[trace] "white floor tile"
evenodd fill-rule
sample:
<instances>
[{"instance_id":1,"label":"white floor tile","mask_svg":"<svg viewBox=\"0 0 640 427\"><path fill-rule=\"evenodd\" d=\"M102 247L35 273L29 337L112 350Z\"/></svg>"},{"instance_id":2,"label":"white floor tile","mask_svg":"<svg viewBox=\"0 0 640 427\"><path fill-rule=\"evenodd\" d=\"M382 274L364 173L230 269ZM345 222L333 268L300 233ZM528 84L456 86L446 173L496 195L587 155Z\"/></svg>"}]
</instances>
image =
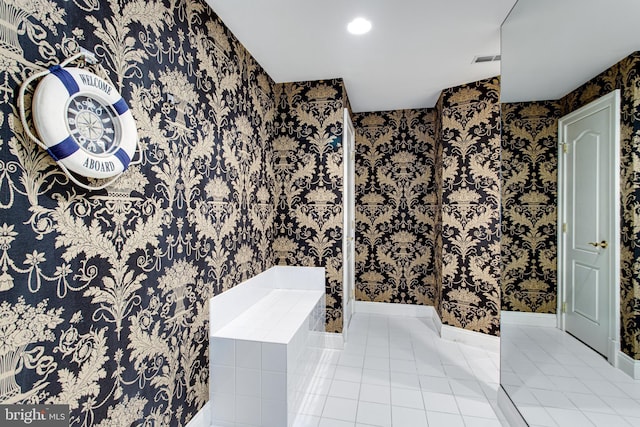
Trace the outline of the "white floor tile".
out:
<instances>
[{"instance_id":1,"label":"white floor tile","mask_svg":"<svg viewBox=\"0 0 640 427\"><path fill-rule=\"evenodd\" d=\"M495 418L496 416L494 411L489 402L484 398L475 398L463 396L456 396L456 400L461 414L464 416L468 416L484 418Z\"/></svg>"},{"instance_id":2,"label":"white floor tile","mask_svg":"<svg viewBox=\"0 0 640 427\"><path fill-rule=\"evenodd\" d=\"M342 354L338 362L338 365L345 366L355 367L359 368L363 367L364 355L360 355Z\"/></svg>"},{"instance_id":3,"label":"white floor tile","mask_svg":"<svg viewBox=\"0 0 640 427\"><path fill-rule=\"evenodd\" d=\"M615 414L615 411L604 401L600 398L594 394L590 393L566 393L566 396L573 402L577 409L584 411L589 411L593 412L611 414Z\"/></svg>"},{"instance_id":4,"label":"white floor tile","mask_svg":"<svg viewBox=\"0 0 640 427\"><path fill-rule=\"evenodd\" d=\"M332 397L327 397L324 409L322 413L322 418L331 418L346 421L355 422L357 409L357 400Z\"/></svg>"},{"instance_id":5,"label":"white floor tile","mask_svg":"<svg viewBox=\"0 0 640 427\"><path fill-rule=\"evenodd\" d=\"M362 379L362 383L365 384L383 385L384 386L390 387L391 384L390 379L390 375L389 371L383 371L367 369L363 369Z\"/></svg>"},{"instance_id":6,"label":"white floor tile","mask_svg":"<svg viewBox=\"0 0 640 427\"><path fill-rule=\"evenodd\" d=\"M541 406L548 407L557 408L572 409L576 409L575 405L561 392L554 391L548 390L543 390L533 389L532 392Z\"/></svg>"},{"instance_id":7,"label":"white floor tile","mask_svg":"<svg viewBox=\"0 0 640 427\"><path fill-rule=\"evenodd\" d=\"M384 358L371 356L367 356L364 360L364 368L367 369L387 371L391 370L390 369L390 358Z\"/></svg>"},{"instance_id":8,"label":"white floor tile","mask_svg":"<svg viewBox=\"0 0 640 427\"><path fill-rule=\"evenodd\" d=\"M352 422L348 422L340 420L326 418L322 418L319 423L319 427L354 427L354 423Z\"/></svg>"},{"instance_id":9,"label":"white floor tile","mask_svg":"<svg viewBox=\"0 0 640 427\"><path fill-rule=\"evenodd\" d=\"M406 426L407 427L429 427L427 422L426 413L424 410L402 407L392 406L392 425L400 427Z\"/></svg>"},{"instance_id":10,"label":"white floor tile","mask_svg":"<svg viewBox=\"0 0 640 427\"><path fill-rule=\"evenodd\" d=\"M431 392L427 392L423 391L423 400L424 406L427 411L434 411L450 413L455 414L460 414L459 409L454 395L448 394L437 393Z\"/></svg>"},{"instance_id":11,"label":"white floor tile","mask_svg":"<svg viewBox=\"0 0 640 427\"><path fill-rule=\"evenodd\" d=\"M421 391L418 389L409 389L393 387L391 389L391 401L392 405L397 406L403 406L418 409L424 409L423 398Z\"/></svg>"},{"instance_id":12,"label":"white floor tile","mask_svg":"<svg viewBox=\"0 0 640 427\"><path fill-rule=\"evenodd\" d=\"M614 385L619 388L623 391L630 397L637 400L640 400L640 381L635 381L628 377L628 380L623 382L615 381Z\"/></svg>"},{"instance_id":13,"label":"white floor tile","mask_svg":"<svg viewBox=\"0 0 640 427\"><path fill-rule=\"evenodd\" d=\"M387 345L386 347L372 344L368 344L366 348L365 357L371 357L386 358L388 359L390 355L389 348Z\"/></svg>"},{"instance_id":14,"label":"white floor tile","mask_svg":"<svg viewBox=\"0 0 640 427\"><path fill-rule=\"evenodd\" d=\"M306 394L303 398L299 412L300 413L305 415L320 416L322 415L327 397L328 396L322 395Z\"/></svg>"},{"instance_id":15,"label":"white floor tile","mask_svg":"<svg viewBox=\"0 0 640 427\"><path fill-rule=\"evenodd\" d=\"M345 350L335 350L328 356L323 355L322 363L315 373L313 390L315 394L306 395L293 427L372 427L464 427L466 422L468 427L494 427L496 419L486 394L495 398L498 385L498 371L499 357L484 350L440 339L430 320L388 316L355 314ZM465 419L460 412L459 405L465 405Z\"/></svg>"},{"instance_id":16,"label":"white floor tile","mask_svg":"<svg viewBox=\"0 0 640 427\"><path fill-rule=\"evenodd\" d=\"M386 386L369 384L362 384L360 390L360 396L358 400L368 402L379 403L383 404L390 405L391 401L391 391L390 387Z\"/></svg>"},{"instance_id":17,"label":"white floor tile","mask_svg":"<svg viewBox=\"0 0 640 427\"><path fill-rule=\"evenodd\" d=\"M413 349L409 343L409 347L398 347L392 344L390 350L390 358L394 359L405 360L415 360Z\"/></svg>"},{"instance_id":18,"label":"white floor tile","mask_svg":"<svg viewBox=\"0 0 640 427\"><path fill-rule=\"evenodd\" d=\"M473 374L468 366L450 365L443 365L445 373L446 373L448 378L453 379L457 379L470 380L474 378Z\"/></svg>"},{"instance_id":19,"label":"white floor tile","mask_svg":"<svg viewBox=\"0 0 640 427\"><path fill-rule=\"evenodd\" d=\"M442 365L438 362L433 363L429 363L424 361L419 361L415 364L419 375L446 378L446 374Z\"/></svg>"},{"instance_id":20,"label":"white floor tile","mask_svg":"<svg viewBox=\"0 0 640 427\"><path fill-rule=\"evenodd\" d=\"M605 380L583 380L586 386L594 393L602 397L608 397L625 398L629 396L626 393L617 387L612 383Z\"/></svg>"},{"instance_id":21,"label":"white floor tile","mask_svg":"<svg viewBox=\"0 0 640 427\"><path fill-rule=\"evenodd\" d=\"M408 388L412 388L418 390L420 389L419 377L415 374L410 374L398 372L391 372L391 386L393 387Z\"/></svg>"},{"instance_id":22,"label":"white floor tile","mask_svg":"<svg viewBox=\"0 0 640 427\"><path fill-rule=\"evenodd\" d=\"M635 427L640 426L640 418L632 417L624 417L624 418L630 425Z\"/></svg>"},{"instance_id":23,"label":"white floor tile","mask_svg":"<svg viewBox=\"0 0 640 427\"><path fill-rule=\"evenodd\" d=\"M479 382L474 380L451 380L450 385L454 394L456 395L474 397L485 397L485 394Z\"/></svg>"},{"instance_id":24,"label":"white floor tile","mask_svg":"<svg viewBox=\"0 0 640 427\"><path fill-rule=\"evenodd\" d=\"M347 381L360 383L362 380L362 368L360 367L340 366L340 365L336 367L334 377L332 377L336 380Z\"/></svg>"},{"instance_id":25,"label":"white floor tile","mask_svg":"<svg viewBox=\"0 0 640 427\"><path fill-rule=\"evenodd\" d=\"M584 412L584 415L597 427L628 427L632 426L621 416L616 414L610 414L590 412Z\"/></svg>"},{"instance_id":26,"label":"white floor tile","mask_svg":"<svg viewBox=\"0 0 640 427\"><path fill-rule=\"evenodd\" d=\"M426 376L419 376L420 387L422 391L436 392L441 393L452 393L452 389L449 381L447 378L443 378Z\"/></svg>"},{"instance_id":27,"label":"white floor tile","mask_svg":"<svg viewBox=\"0 0 640 427\"><path fill-rule=\"evenodd\" d=\"M540 405L538 401L531 391L525 387L517 387L505 386L505 388L513 402L519 407L522 406L535 406Z\"/></svg>"},{"instance_id":28,"label":"white floor tile","mask_svg":"<svg viewBox=\"0 0 640 427\"><path fill-rule=\"evenodd\" d=\"M329 378L326 378L318 376L313 376L310 381L309 387L307 391L308 393L317 394L328 395L333 380Z\"/></svg>"},{"instance_id":29,"label":"white floor tile","mask_svg":"<svg viewBox=\"0 0 640 427\"><path fill-rule=\"evenodd\" d=\"M499 420L496 418L483 418L467 416L463 416L464 424L465 422L465 427L503 427Z\"/></svg>"},{"instance_id":30,"label":"white floor tile","mask_svg":"<svg viewBox=\"0 0 640 427\"><path fill-rule=\"evenodd\" d=\"M294 421L292 427L318 427L321 419L320 417L313 416L309 415L299 414Z\"/></svg>"},{"instance_id":31,"label":"white floor tile","mask_svg":"<svg viewBox=\"0 0 640 427\"><path fill-rule=\"evenodd\" d=\"M344 381L335 380L332 382L328 395L334 397L340 397L354 400L358 399L360 388L360 383Z\"/></svg>"},{"instance_id":32,"label":"white floor tile","mask_svg":"<svg viewBox=\"0 0 640 427\"><path fill-rule=\"evenodd\" d=\"M536 405L537 406L518 405L518 409L529 425L541 426L548 427L557 427L556 423L546 409Z\"/></svg>"},{"instance_id":33,"label":"white floor tile","mask_svg":"<svg viewBox=\"0 0 640 427\"><path fill-rule=\"evenodd\" d=\"M390 359L390 371L395 372L406 373L416 375L417 373L417 369L416 364L414 360Z\"/></svg>"},{"instance_id":34,"label":"white floor tile","mask_svg":"<svg viewBox=\"0 0 640 427\"><path fill-rule=\"evenodd\" d=\"M463 419L461 415L455 414L445 413L439 412L427 411L427 417L429 426L458 427L465 427Z\"/></svg>"},{"instance_id":35,"label":"white floor tile","mask_svg":"<svg viewBox=\"0 0 640 427\"><path fill-rule=\"evenodd\" d=\"M370 402L365 402L361 401L358 405L357 418L357 422L363 424L384 427L391 427L391 406L387 404L383 404Z\"/></svg>"},{"instance_id":36,"label":"white floor tile","mask_svg":"<svg viewBox=\"0 0 640 427\"><path fill-rule=\"evenodd\" d=\"M571 426L590 427L594 425L581 411L577 410L566 409L558 408L547 408L547 411L555 421L558 426Z\"/></svg>"},{"instance_id":37,"label":"white floor tile","mask_svg":"<svg viewBox=\"0 0 640 427\"><path fill-rule=\"evenodd\" d=\"M590 393L590 389L581 381L577 378L573 377L557 377L551 378L551 382L554 384L554 390L565 392L586 393Z\"/></svg>"},{"instance_id":38,"label":"white floor tile","mask_svg":"<svg viewBox=\"0 0 640 427\"><path fill-rule=\"evenodd\" d=\"M530 426L617 426L640 425L640 398L640 385L640 381L635 381L619 370L613 367L600 355L589 349L569 335L555 328L541 328L510 325L502 330L502 338L505 373L503 377L508 392ZM522 379L519 385L517 379Z\"/></svg>"},{"instance_id":39,"label":"white floor tile","mask_svg":"<svg viewBox=\"0 0 640 427\"><path fill-rule=\"evenodd\" d=\"M631 417L640 418L640 404L636 401L632 399L624 398L605 397L607 396L601 398L610 406L614 409L616 413L626 417Z\"/></svg>"}]
</instances>

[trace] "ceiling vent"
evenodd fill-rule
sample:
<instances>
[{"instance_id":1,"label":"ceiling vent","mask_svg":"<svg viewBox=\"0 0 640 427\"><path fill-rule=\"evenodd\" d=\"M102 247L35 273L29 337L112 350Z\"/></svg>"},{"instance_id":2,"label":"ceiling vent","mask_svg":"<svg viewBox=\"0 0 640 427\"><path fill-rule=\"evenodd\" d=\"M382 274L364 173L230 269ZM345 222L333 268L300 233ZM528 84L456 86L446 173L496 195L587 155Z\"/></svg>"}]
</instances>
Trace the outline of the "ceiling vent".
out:
<instances>
[{"instance_id":1,"label":"ceiling vent","mask_svg":"<svg viewBox=\"0 0 640 427\"><path fill-rule=\"evenodd\" d=\"M483 63L500 61L501 57L501 55L497 55L481 56L477 56L473 59L472 63Z\"/></svg>"}]
</instances>

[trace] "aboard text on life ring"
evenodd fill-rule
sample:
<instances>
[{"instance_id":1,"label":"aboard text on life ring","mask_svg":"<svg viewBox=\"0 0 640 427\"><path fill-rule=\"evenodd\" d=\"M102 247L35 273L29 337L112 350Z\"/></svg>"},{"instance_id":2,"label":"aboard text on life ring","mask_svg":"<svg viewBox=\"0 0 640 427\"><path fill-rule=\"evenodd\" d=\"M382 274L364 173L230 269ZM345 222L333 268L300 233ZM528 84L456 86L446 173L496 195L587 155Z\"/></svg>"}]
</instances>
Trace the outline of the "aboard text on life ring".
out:
<instances>
[{"instance_id":1,"label":"aboard text on life ring","mask_svg":"<svg viewBox=\"0 0 640 427\"><path fill-rule=\"evenodd\" d=\"M53 66L50 74L43 78L37 86L32 100L32 113L35 126L51 157L72 171L83 176L102 179L112 177L124 171L128 166L135 153L137 145L137 129L129 107L119 93L111 84L85 69Z\"/></svg>"}]
</instances>

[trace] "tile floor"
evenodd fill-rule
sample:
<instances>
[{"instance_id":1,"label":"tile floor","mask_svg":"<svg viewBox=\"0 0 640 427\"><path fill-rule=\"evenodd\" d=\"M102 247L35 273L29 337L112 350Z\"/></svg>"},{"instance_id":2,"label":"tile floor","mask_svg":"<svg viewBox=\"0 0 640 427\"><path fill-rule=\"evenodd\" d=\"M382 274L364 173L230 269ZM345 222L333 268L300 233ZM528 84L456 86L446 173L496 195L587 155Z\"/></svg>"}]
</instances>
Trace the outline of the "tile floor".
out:
<instances>
[{"instance_id":1,"label":"tile floor","mask_svg":"<svg viewBox=\"0 0 640 427\"><path fill-rule=\"evenodd\" d=\"M613 367L601 356L571 336L556 328L509 325L503 323L501 332L502 370L502 383L505 389L531 427L593 427L619 427L640 426L640 382Z\"/></svg>"},{"instance_id":2,"label":"tile floor","mask_svg":"<svg viewBox=\"0 0 640 427\"><path fill-rule=\"evenodd\" d=\"M400 427L501 427L495 412L499 373L499 354L439 338L431 319L377 315L358 313L353 317L349 332L349 340L344 350L328 350L314 378L310 393L306 395L299 414L294 422L294 427L363 427L367 426Z\"/></svg>"}]
</instances>

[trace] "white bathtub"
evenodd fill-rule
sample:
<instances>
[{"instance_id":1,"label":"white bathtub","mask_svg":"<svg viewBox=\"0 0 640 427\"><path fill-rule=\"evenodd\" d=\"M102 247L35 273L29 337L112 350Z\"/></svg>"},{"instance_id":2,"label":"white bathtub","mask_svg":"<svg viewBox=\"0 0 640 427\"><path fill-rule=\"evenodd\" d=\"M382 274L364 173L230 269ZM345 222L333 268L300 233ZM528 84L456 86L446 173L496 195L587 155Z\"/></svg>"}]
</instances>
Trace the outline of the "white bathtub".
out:
<instances>
[{"instance_id":1,"label":"white bathtub","mask_svg":"<svg viewBox=\"0 0 640 427\"><path fill-rule=\"evenodd\" d=\"M299 405L324 348L325 312L325 268L276 266L211 299L210 304L210 390L211 416L214 427L242 426L279 427L291 426Z\"/></svg>"}]
</instances>

